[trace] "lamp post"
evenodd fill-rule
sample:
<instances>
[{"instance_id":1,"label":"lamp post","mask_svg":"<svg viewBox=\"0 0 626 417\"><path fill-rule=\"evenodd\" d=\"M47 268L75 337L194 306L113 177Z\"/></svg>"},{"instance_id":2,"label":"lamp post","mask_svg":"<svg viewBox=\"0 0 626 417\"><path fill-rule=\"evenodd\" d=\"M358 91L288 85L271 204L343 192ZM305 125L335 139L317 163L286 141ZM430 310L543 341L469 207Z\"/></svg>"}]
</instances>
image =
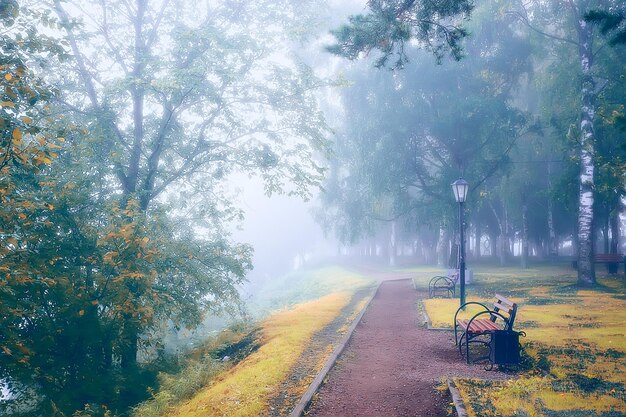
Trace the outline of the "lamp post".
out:
<instances>
[{"instance_id":1,"label":"lamp post","mask_svg":"<svg viewBox=\"0 0 626 417\"><path fill-rule=\"evenodd\" d=\"M469 184L464 179L460 178L452 183L452 186L456 201L459 203L459 214L460 236L459 266L460 292L460 305L465 304L465 253L464 230L464 216L463 205L466 200Z\"/></svg>"}]
</instances>

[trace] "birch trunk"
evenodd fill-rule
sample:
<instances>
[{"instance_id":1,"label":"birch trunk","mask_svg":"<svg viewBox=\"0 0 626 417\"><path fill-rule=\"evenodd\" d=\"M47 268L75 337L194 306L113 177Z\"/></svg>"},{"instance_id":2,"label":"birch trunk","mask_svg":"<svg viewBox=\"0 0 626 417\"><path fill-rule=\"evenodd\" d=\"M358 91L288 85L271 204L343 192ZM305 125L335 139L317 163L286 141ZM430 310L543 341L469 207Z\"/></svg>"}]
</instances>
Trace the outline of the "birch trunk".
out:
<instances>
[{"instance_id":1,"label":"birch trunk","mask_svg":"<svg viewBox=\"0 0 626 417\"><path fill-rule=\"evenodd\" d=\"M397 245L396 238L396 222L392 220L391 224L391 228L389 246L389 266L393 266L392 267L396 266Z\"/></svg>"},{"instance_id":2,"label":"birch trunk","mask_svg":"<svg viewBox=\"0 0 626 417\"><path fill-rule=\"evenodd\" d=\"M595 85L591 71L593 61L592 44L592 27L584 21L582 16L579 16L578 25L579 56L582 70L581 103L580 142L580 176L579 199L578 232L578 285L589 286L596 284L593 246L594 240L593 226L594 214L593 210L594 198L594 128L593 123L595 112L595 100L596 96Z\"/></svg>"},{"instance_id":3,"label":"birch trunk","mask_svg":"<svg viewBox=\"0 0 626 417\"><path fill-rule=\"evenodd\" d=\"M551 197L548 198L547 213L547 219L549 235L548 242L548 258L556 258L558 255L558 245L554 223L553 205L553 201ZM548 188L550 192L552 189L552 168L550 162L548 165Z\"/></svg>"},{"instance_id":4,"label":"birch trunk","mask_svg":"<svg viewBox=\"0 0 626 417\"><path fill-rule=\"evenodd\" d=\"M439 237L437 245L437 266L445 266L447 262L448 258L448 235L447 230L442 223L439 230Z\"/></svg>"}]
</instances>

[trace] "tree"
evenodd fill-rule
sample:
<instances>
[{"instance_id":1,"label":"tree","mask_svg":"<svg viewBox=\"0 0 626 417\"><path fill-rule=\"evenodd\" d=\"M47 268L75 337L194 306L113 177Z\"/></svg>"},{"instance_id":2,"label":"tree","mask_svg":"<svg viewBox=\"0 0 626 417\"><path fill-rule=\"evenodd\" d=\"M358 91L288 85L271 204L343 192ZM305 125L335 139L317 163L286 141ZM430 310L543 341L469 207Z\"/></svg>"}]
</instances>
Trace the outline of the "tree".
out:
<instances>
[{"instance_id":1,"label":"tree","mask_svg":"<svg viewBox=\"0 0 626 417\"><path fill-rule=\"evenodd\" d=\"M355 71L350 75L354 84L345 90L346 127L337 145L336 153L343 162L332 172L327 189L324 214L336 216L326 220L340 231L339 235L355 240L373 233L377 229L376 221L412 218L411 224L431 227L437 231L442 224L447 229L455 212L449 184L462 173L478 191L484 182L501 171L526 123L524 114L510 104L519 76L528 70L529 49L525 40L517 37L505 19L494 22L486 19L475 24L476 36L467 44L468 56L460 62L447 62L436 67L425 54L414 53L418 61L405 66L402 72L387 72ZM448 245L442 241L439 246L443 252ZM448 258L440 253L440 260ZM447 233L441 233L445 241Z\"/></svg>"},{"instance_id":2,"label":"tree","mask_svg":"<svg viewBox=\"0 0 626 417\"><path fill-rule=\"evenodd\" d=\"M315 161L313 153L323 149L326 131L322 116L317 110L311 90L320 85L307 67L295 61L283 63L272 54L273 48L286 42L282 27L294 15L285 10L291 3L254 4L236 3L209 5L204 11L191 4L153 3L137 0L134 4L112 1L95 4L76 17L71 16L61 1L54 1L54 8L64 29L74 57L69 84L80 82L86 94L67 87L64 99L67 109L77 115L87 115L85 121L101 140L101 158L111 165L108 193L121 192L121 210L133 199L139 202L138 213L150 214L152 207L167 202L197 220L195 225L216 230L232 207L220 193L220 181L235 170L262 176L268 193L280 191L289 183L291 193L307 196L310 187L320 180L322 171ZM136 359L141 326L131 324L128 330L127 352L122 353L122 366L132 366ZM93 56L93 45L109 53ZM184 23L184 16L195 16L194 25ZM82 25L77 17L87 19Z\"/></svg>"},{"instance_id":3,"label":"tree","mask_svg":"<svg viewBox=\"0 0 626 417\"><path fill-rule=\"evenodd\" d=\"M592 10L586 13L585 20L588 22L595 23L599 25L602 34L610 37L609 44L613 46L626 43L626 28L624 22L626 22L626 13L624 10L623 5L621 5L622 9L610 11L598 9Z\"/></svg>"},{"instance_id":4,"label":"tree","mask_svg":"<svg viewBox=\"0 0 626 417\"><path fill-rule=\"evenodd\" d=\"M332 32L336 38L337 43L329 47L328 51L352 60L359 58L363 54L367 54L376 49L380 55L376 61L376 67L387 66L390 58L395 55L392 67L401 69L408 61L406 46L411 41L417 41L419 45L431 51L439 61L448 53L455 59L459 59L463 56L461 42L469 33L456 22L468 17L473 8L473 2L465 0L458 0L447 2L432 0L419 1L413 0L370 0L367 4L370 13L363 15L357 15L349 17L349 23Z\"/></svg>"},{"instance_id":5,"label":"tree","mask_svg":"<svg viewBox=\"0 0 626 417\"><path fill-rule=\"evenodd\" d=\"M237 288L250 268L251 247L231 242L225 226L242 215L223 188L226 178L235 171L262 176L267 193L284 191L306 197L323 174L313 154L324 151L327 130L311 91L322 83L299 61L274 54L276 45L287 47L295 13L284 4L213 4L201 18L185 25L183 17L199 12L193 4L138 2L98 2L93 15L81 14L81 8L65 9L66 3L54 1L55 20L46 10L36 13L45 24L63 28L72 57L63 63L50 57L45 78L58 88L54 98L46 87L38 96L29 71L2 67L6 93L15 97L2 103L4 144L7 176L5 219L14 221L5 227L0 313L0 367L20 401L42 415L70 415L86 406L92 410L125 412L127 407L145 398L156 374L149 367L159 344L157 329L168 319L176 326L197 326L205 313L239 308ZM38 57L23 47L27 25L15 25L18 31L6 35L4 52L27 51L34 62ZM47 129L65 138L61 145L36 135L29 105L39 111ZM30 80L21 93L15 89L22 80ZM23 158L23 170L12 175ZM43 92L51 100L44 107ZM103 60L102 48L109 52Z\"/></svg>"},{"instance_id":6,"label":"tree","mask_svg":"<svg viewBox=\"0 0 626 417\"><path fill-rule=\"evenodd\" d=\"M592 25L587 23L585 17L588 13L604 3L590 0L558 1L550 3L535 2L528 5L521 5L518 11L514 12L529 29L559 44L569 45L577 51L579 84L578 89L580 99L578 128L579 138L578 144L580 167L579 179L578 244L578 285L595 285L595 272L593 258L594 250L593 246L594 238L593 224L594 220L595 157L596 153L594 124L596 116L598 92L602 89L597 77L593 72L597 50L594 46L595 37Z\"/></svg>"}]
</instances>

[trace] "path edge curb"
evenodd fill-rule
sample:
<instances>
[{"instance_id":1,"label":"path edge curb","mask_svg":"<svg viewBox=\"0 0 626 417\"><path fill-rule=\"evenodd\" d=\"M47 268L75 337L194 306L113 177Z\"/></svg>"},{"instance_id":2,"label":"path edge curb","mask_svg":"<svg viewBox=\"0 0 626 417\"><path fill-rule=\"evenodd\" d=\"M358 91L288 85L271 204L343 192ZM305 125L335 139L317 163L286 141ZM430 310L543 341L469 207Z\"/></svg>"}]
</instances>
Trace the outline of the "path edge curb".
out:
<instances>
[{"instance_id":1,"label":"path edge curb","mask_svg":"<svg viewBox=\"0 0 626 417\"><path fill-rule=\"evenodd\" d=\"M453 402L455 407L457 416L460 417L468 417L468 414L466 410L465 405L462 399L458 390L454 384L454 382L448 376L447 381L448 389L452 397Z\"/></svg>"},{"instance_id":2,"label":"path edge curb","mask_svg":"<svg viewBox=\"0 0 626 417\"><path fill-rule=\"evenodd\" d=\"M316 376L307 389L290 414L289 417L299 417L303 416L306 409L312 400L314 396L322 384L326 376L332 368L350 340L354 331L377 293L383 281L378 283L369 300L355 319L339 344L328 359L323 367Z\"/></svg>"}]
</instances>

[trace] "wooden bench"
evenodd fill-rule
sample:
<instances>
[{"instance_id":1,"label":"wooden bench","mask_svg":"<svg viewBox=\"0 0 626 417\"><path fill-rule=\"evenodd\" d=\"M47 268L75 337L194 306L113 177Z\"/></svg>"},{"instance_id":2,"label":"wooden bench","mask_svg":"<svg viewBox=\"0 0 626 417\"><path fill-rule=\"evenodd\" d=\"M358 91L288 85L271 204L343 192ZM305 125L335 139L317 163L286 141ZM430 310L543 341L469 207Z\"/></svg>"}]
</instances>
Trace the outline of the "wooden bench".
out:
<instances>
[{"instance_id":1,"label":"wooden bench","mask_svg":"<svg viewBox=\"0 0 626 417\"><path fill-rule=\"evenodd\" d=\"M439 293L451 298L456 295L456 285L458 281L459 277L459 273L455 273L449 276L436 276L432 278L429 282L429 298L434 298Z\"/></svg>"},{"instance_id":2,"label":"wooden bench","mask_svg":"<svg viewBox=\"0 0 626 417\"><path fill-rule=\"evenodd\" d=\"M456 312L454 318L454 322L455 342L459 349L460 354L463 355L464 347L467 364L471 363L470 356L470 344L480 344L488 346L491 351L491 345L492 334L498 331L513 331L513 327L517 311L517 304L496 293L494 303L491 309L482 303L474 302L468 302L462 305ZM457 319L459 312L469 305L477 305L481 306L483 310L478 312L469 319ZM477 358L474 362L489 358L491 354L490 351L489 355Z\"/></svg>"},{"instance_id":3,"label":"wooden bench","mask_svg":"<svg viewBox=\"0 0 626 417\"><path fill-rule=\"evenodd\" d=\"M607 265L607 269L609 273L614 274L618 273L620 263L624 263L624 271L626 275L626 257L622 254L594 254L594 263L599 264L603 263ZM572 265L574 269L578 269L577 266L578 260L572 261Z\"/></svg>"}]
</instances>

